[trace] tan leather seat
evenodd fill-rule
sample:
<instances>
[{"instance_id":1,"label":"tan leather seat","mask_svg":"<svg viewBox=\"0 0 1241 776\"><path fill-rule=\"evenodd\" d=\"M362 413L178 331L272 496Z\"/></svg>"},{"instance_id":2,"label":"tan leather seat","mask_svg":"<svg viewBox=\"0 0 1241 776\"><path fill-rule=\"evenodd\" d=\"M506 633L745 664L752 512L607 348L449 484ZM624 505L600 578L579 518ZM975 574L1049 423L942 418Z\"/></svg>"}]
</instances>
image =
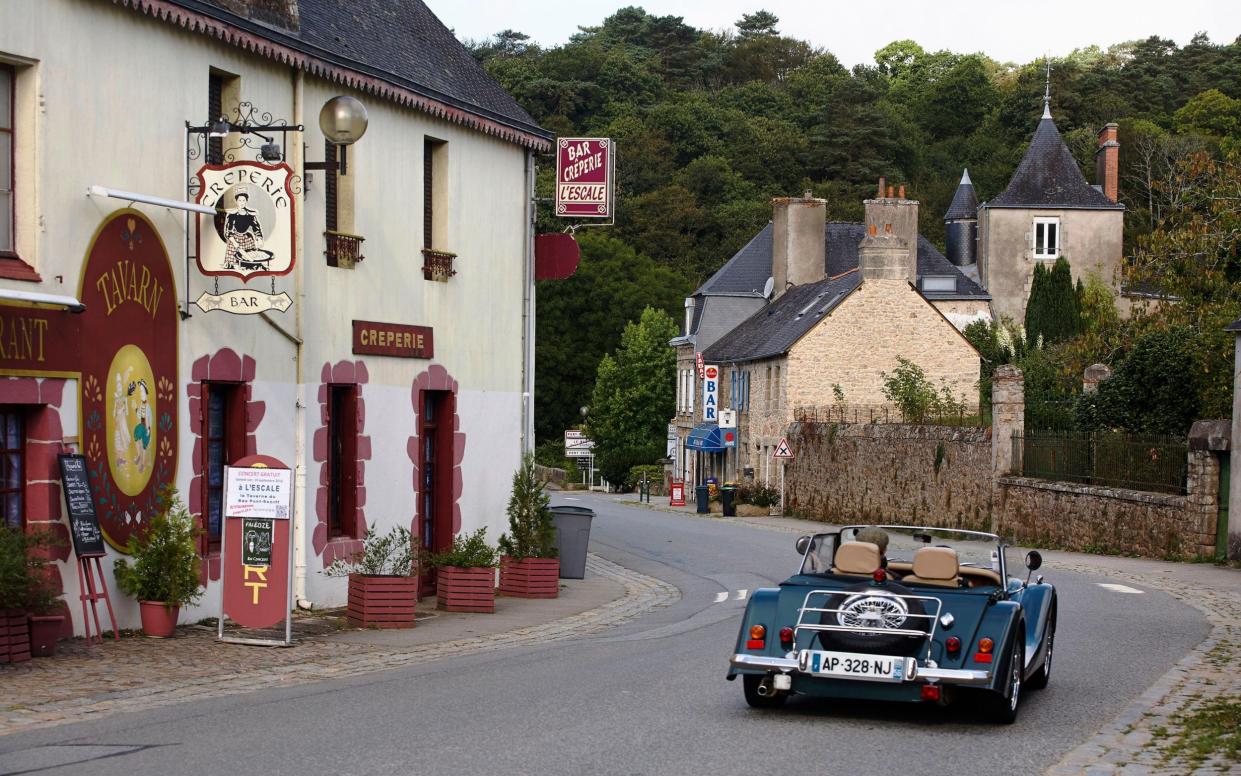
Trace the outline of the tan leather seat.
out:
<instances>
[{"instance_id":1,"label":"tan leather seat","mask_svg":"<svg viewBox=\"0 0 1241 776\"><path fill-rule=\"evenodd\" d=\"M864 576L869 577L881 566L881 557L879 549L876 543L853 541L842 543L835 553L831 572L835 574Z\"/></svg>"},{"instance_id":2,"label":"tan leather seat","mask_svg":"<svg viewBox=\"0 0 1241 776\"><path fill-rule=\"evenodd\" d=\"M903 577L902 582L947 587L959 587L961 582L959 575L959 559L955 550L945 547L923 547L915 552L912 564L913 573Z\"/></svg>"}]
</instances>

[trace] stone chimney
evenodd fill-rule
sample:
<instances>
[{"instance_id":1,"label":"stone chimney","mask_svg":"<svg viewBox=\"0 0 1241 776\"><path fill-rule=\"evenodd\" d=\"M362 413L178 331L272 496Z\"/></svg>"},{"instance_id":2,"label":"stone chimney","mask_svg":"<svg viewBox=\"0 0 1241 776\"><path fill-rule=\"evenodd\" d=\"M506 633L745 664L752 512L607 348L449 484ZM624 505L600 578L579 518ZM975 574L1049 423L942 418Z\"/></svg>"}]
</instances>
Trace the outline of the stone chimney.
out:
<instances>
[{"instance_id":1,"label":"stone chimney","mask_svg":"<svg viewBox=\"0 0 1241 776\"><path fill-rule=\"evenodd\" d=\"M1114 123L1108 123L1098 131L1098 147L1095 153L1096 171L1095 182L1105 196L1114 202L1118 201L1119 150L1118 133L1118 125Z\"/></svg>"},{"instance_id":2,"label":"stone chimney","mask_svg":"<svg viewBox=\"0 0 1241 776\"><path fill-rule=\"evenodd\" d=\"M891 186L885 192L881 182L880 196L874 199L865 200L865 222L867 233L861 244L859 261L863 277L902 278L913 284L917 283L918 201L905 199L903 185L895 192Z\"/></svg>"},{"instance_id":3,"label":"stone chimney","mask_svg":"<svg viewBox=\"0 0 1241 776\"><path fill-rule=\"evenodd\" d=\"M790 287L820 281L826 278L826 200L813 198L808 190L802 198L777 198L773 200L773 224L772 275L774 279L774 299Z\"/></svg>"}]
</instances>

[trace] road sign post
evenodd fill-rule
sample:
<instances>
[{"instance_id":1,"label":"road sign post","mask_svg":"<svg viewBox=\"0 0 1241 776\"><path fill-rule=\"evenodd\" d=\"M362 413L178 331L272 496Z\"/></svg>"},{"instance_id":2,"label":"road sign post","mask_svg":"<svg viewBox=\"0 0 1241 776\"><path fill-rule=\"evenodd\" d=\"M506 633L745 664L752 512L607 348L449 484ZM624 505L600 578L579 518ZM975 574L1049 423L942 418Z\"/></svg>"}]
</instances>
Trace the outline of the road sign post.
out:
<instances>
[{"instance_id":1,"label":"road sign post","mask_svg":"<svg viewBox=\"0 0 1241 776\"><path fill-rule=\"evenodd\" d=\"M781 464L780 473L780 504L781 512L783 515L785 508L785 470L787 462L795 457L786 437L782 437L773 452L772 456L774 460L779 460Z\"/></svg>"}]
</instances>

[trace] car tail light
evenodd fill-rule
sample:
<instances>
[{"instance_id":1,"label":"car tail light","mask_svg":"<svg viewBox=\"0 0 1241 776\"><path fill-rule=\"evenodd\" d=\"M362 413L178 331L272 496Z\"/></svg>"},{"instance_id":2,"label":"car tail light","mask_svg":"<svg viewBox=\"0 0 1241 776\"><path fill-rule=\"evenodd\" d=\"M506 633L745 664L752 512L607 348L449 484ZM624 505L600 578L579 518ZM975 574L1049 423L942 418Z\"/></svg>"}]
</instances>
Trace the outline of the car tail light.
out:
<instances>
[{"instance_id":1,"label":"car tail light","mask_svg":"<svg viewBox=\"0 0 1241 776\"><path fill-rule=\"evenodd\" d=\"M960 638L956 636L951 636L946 641L946 649L949 655L957 655L961 649L961 642Z\"/></svg>"},{"instance_id":2,"label":"car tail light","mask_svg":"<svg viewBox=\"0 0 1241 776\"><path fill-rule=\"evenodd\" d=\"M921 686L921 699L924 701L939 701L941 697L941 689L939 685L931 684L927 684Z\"/></svg>"},{"instance_id":3,"label":"car tail light","mask_svg":"<svg viewBox=\"0 0 1241 776\"><path fill-rule=\"evenodd\" d=\"M872 573L873 580L877 583L881 583L887 581L887 576L886 571L882 568L878 568Z\"/></svg>"},{"instance_id":4,"label":"car tail light","mask_svg":"<svg viewBox=\"0 0 1241 776\"><path fill-rule=\"evenodd\" d=\"M747 645L747 649L763 649L765 646L765 638L766 630L764 625L752 625L749 631L749 638Z\"/></svg>"},{"instance_id":5,"label":"car tail light","mask_svg":"<svg viewBox=\"0 0 1241 776\"><path fill-rule=\"evenodd\" d=\"M792 648L794 641L795 634L793 628L786 626L781 629L779 633L780 642L783 648L788 649Z\"/></svg>"},{"instance_id":6,"label":"car tail light","mask_svg":"<svg viewBox=\"0 0 1241 776\"><path fill-rule=\"evenodd\" d=\"M994 641L989 637L982 637L978 643L978 650L974 657L974 661L980 663L991 663L993 660Z\"/></svg>"}]
</instances>

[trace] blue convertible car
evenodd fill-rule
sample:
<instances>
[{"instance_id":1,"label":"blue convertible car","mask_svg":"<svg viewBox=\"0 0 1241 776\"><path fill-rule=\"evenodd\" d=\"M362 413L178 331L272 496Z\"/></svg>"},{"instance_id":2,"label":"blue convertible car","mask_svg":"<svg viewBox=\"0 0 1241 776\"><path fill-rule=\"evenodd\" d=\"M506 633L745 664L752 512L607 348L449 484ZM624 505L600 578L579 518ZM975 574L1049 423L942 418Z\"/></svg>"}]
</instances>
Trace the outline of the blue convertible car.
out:
<instances>
[{"instance_id":1,"label":"blue convertible car","mask_svg":"<svg viewBox=\"0 0 1241 776\"><path fill-rule=\"evenodd\" d=\"M1042 564L1036 550L1025 557L1026 579L1009 576L1008 548L992 533L904 526L848 526L836 532L801 537L795 546L802 559L799 571L776 588L757 590L748 603L727 679L741 677L747 702L757 708L778 707L791 695L921 702L947 704L961 693L971 693L988 703L988 713L1001 723L1016 720L1022 690L1046 687L1051 672L1057 612L1055 587L1030 577Z\"/></svg>"}]
</instances>

